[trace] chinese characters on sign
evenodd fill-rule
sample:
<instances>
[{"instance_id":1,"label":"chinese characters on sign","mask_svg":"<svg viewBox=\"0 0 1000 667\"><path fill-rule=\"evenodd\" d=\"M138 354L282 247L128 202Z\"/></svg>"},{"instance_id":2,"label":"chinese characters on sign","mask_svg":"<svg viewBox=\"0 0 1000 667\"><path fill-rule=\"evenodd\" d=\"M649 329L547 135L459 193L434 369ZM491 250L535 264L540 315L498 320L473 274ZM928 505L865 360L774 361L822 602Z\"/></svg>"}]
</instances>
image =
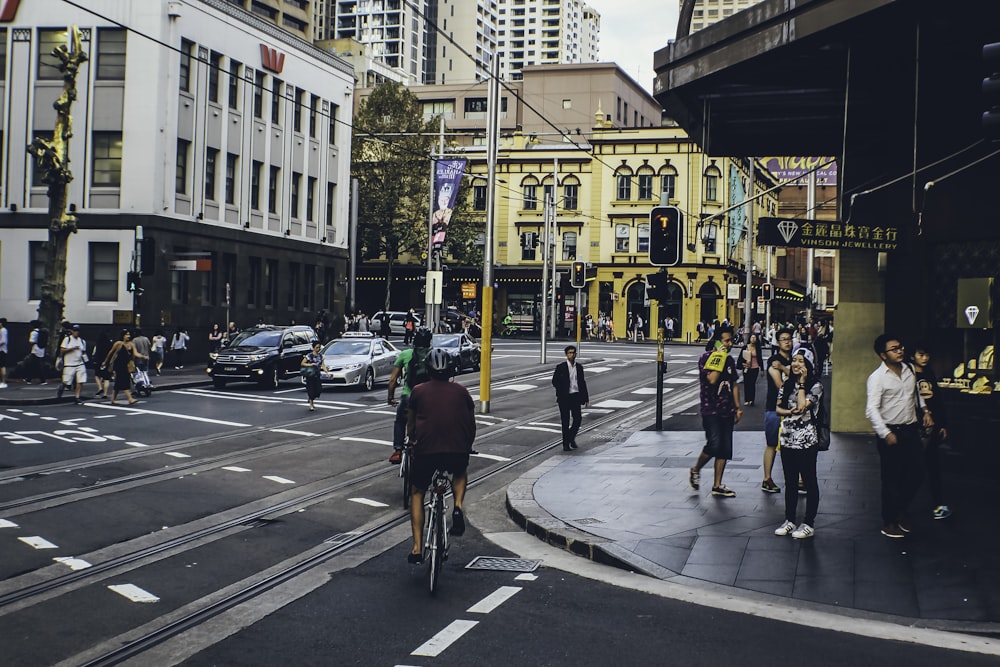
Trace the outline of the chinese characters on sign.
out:
<instances>
[{"instance_id":1,"label":"chinese characters on sign","mask_svg":"<svg viewBox=\"0 0 1000 667\"><path fill-rule=\"evenodd\" d=\"M763 217L758 221L757 245L792 247L841 249L855 249L885 251L896 250L898 246L899 228L893 225L863 225L834 221L822 221Z\"/></svg>"}]
</instances>

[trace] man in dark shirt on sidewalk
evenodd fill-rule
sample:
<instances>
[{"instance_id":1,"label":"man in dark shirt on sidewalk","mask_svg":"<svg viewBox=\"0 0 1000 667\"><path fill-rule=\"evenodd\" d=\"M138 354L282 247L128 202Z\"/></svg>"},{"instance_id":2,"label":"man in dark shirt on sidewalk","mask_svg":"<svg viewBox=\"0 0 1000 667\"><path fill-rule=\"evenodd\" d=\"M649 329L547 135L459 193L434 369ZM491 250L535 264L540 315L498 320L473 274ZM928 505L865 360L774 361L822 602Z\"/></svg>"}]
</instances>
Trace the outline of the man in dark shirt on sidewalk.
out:
<instances>
[{"instance_id":1,"label":"man in dark shirt on sidewalk","mask_svg":"<svg viewBox=\"0 0 1000 667\"><path fill-rule=\"evenodd\" d=\"M413 545L408 561L415 564L422 561L422 536L424 520L424 496L430 484L435 470L445 470L453 474L452 485L454 505L450 535L463 535L465 528L463 504L467 480L467 468L476 432L475 405L467 389L460 384L450 382L452 366L451 358L445 350L437 348L431 350L428 360L430 380L412 388L408 406L407 432L413 449L411 508L411 522Z\"/></svg>"},{"instance_id":2,"label":"man in dark shirt on sidewalk","mask_svg":"<svg viewBox=\"0 0 1000 667\"><path fill-rule=\"evenodd\" d=\"M715 458L712 496L726 498L735 497L736 493L724 485L722 480L727 461L733 457L733 432L742 415L738 385L738 375L735 362L729 353L733 344L733 329L728 326L720 326L715 331L706 351L699 359L700 407L706 438L706 443L694 467L689 470L689 482L693 489L698 490L700 486L700 471L709 460Z\"/></svg>"}]
</instances>

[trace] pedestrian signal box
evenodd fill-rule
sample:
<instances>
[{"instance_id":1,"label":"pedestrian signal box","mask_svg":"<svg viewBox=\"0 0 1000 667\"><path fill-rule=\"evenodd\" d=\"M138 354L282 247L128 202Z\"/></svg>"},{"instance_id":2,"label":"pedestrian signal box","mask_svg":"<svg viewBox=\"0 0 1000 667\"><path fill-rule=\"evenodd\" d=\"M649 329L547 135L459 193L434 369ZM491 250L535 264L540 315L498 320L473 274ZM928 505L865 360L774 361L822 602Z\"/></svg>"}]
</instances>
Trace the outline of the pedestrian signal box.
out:
<instances>
[{"instance_id":1,"label":"pedestrian signal box","mask_svg":"<svg viewBox=\"0 0 1000 667\"><path fill-rule=\"evenodd\" d=\"M650 229L649 262L655 266L674 266L680 263L682 242L682 214L677 207L669 206L653 207L650 213Z\"/></svg>"}]
</instances>

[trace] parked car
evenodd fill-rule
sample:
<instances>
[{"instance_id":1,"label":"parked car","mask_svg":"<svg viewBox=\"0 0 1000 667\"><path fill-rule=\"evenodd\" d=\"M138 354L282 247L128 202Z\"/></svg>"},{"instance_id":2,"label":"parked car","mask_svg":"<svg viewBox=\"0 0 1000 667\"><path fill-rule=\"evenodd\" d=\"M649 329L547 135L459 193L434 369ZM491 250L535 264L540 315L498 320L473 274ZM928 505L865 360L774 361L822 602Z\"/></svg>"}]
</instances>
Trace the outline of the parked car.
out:
<instances>
[{"instance_id":1,"label":"parked car","mask_svg":"<svg viewBox=\"0 0 1000 667\"><path fill-rule=\"evenodd\" d=\"M319 340L313 329L307 326L257 326L243 331L216 354L209 372L216 388L224 388L229 381L251 381L267 387L276 388L280 381L299 375L302 358L311 351L313 341Z\"/></svg>"},{"instance_id":2,"label":"parked car","mask_svg":"<svg viewBox=\"0 0 1000 667\"><path fill-rule=\"evenodd\" d=\"M381 319L387 312L389 316L390 328L391 335L405 335L405 323L406 311L380 311L371 316L371 330L377 334L381 331ZM416 321L415 328L420 326L421 320L420 316L415 314Z\"/></svg>"},{"instance_id":3,"label":"parked car","mask_svg":"<svg viewBox=\"0 0 1000 667\"><path fill-rule=\"evenodd\" d=\"M481 345L466 333L445 334L434 334L432 338L432 347L444 349L452 359L455 372L460 372L466 368L479 371L481 360Z\"/></svg>"},{"instance_id":4,"label":"parked car","mask_svg":"<svg viewBox=\"0 0 1000 667\"><path fill-rule=\"evenodd\" d=\"M387 382L391 374L394 363L400 351L389 342L377 337L373 333L356 332L351 335L331 341L322 349L322 353L326 370L320 373L321 383L325 386L353 386L371 390L376 382Z\"/></svg>"}]
</instances>

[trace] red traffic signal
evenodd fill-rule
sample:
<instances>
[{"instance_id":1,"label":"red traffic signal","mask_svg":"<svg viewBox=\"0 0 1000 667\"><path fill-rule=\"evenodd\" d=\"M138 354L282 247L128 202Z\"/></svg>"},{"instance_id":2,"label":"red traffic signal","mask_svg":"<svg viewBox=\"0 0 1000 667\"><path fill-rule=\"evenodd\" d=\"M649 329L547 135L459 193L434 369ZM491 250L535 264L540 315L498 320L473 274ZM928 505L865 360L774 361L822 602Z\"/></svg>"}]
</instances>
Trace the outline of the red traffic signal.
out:
<instances>
[{"instance_id":1,"label":"red traffic signal","mask_svg":"<svg viewBox=\"0 0 1000 667\"><path fill-rule=\"evenodd\" d=\"M679 209L672 206L661 206L653 208L650 214L650 229L649 262L655 266L674 266L680 263L681 255L681 244L683 217Z\"/></svg>"}]
</instances>

